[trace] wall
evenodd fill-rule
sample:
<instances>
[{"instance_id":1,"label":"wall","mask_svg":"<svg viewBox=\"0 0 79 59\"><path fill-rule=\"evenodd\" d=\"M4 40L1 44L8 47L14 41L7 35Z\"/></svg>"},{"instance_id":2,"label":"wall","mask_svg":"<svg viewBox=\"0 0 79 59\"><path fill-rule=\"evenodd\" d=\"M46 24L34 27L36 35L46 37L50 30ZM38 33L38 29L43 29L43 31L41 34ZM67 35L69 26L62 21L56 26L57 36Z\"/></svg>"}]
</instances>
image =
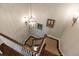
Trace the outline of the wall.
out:
<instances>
[{"instance_id":1,"label":"wall","mask_svg":"<svg viewBox=\"0 0 79 59\"><path fill-rule=\"evenodd\" d=\"M74 26L72 26L72 19L69 19L69 22L67 23L67 27L63 35L62 36L60 41L60 48L61 50L65 56L79 56L79 47L78 46L79 46L79 18L76 23L74 24ZM79 7L78 6L79 6L79 4L72 4L72 5L69 5L70 8L72 7L73 10L75 10L77 8L79 12ZM74 7L71 6L73 5ZM75 7L75 8L74 7Z\"/></svg>"},{"instance_id":2,"label":"wall","mask_svg":"<svg viewBox=\"0 0 79 59\"><path fill-rule=\"evenodd\" d=\"M13 4L0 4L0 33L2 33L10 37L23 44L25 43L23 42L27 39L25 38L28 38L29 34L28 32L29 28L28 25L25 24L23 19L22 18L23 16L28 15L28 5L26 4L18 4L20 3L16 4L15 3Z\"/></svg>"},{"instance_id":3,"label":"wall","mask_svg":"<svg viewBox=\"0 0 79 59\"><path fill-rule=\"evenodd\" d=\"M44 24L43 25L43 30L41 30L37 29L36 23L35 25L36 26L31 26L31 31L30 29L31 35L33 35L39 37L39 36L43 36L45 34L51 35L56 37L59 38L61 37L64 30L66 26L66 22L68 21L67 18L68 17L64 14L66 14L66 10L68 6L67 4L53 4L55 3L51 4L47 3L48 4L32 4L32 12L33 20L35 20L37 24L38 23ZM54 28L50 28L46 27L46 23L48 18L55 19L56 20Z\"/></svg>"},{"instance_id":4,"label":"wall","mask_svg":"<svg viewBox=\"0 0 79 59\"><path fill-rule=\"evenodd\" d=\"M61 43L60 41L61 45L61 49L64 55L69 55L74 56L79 55L79 46L78 48L79 42L79 19L76 24L75 22L75 24L72 28L72 26L68 27L64 34L63 35L61 39Z\"/></svg>"},{"instance_id":5,"label":"wall","mask_svg":"<svg viewBox=\"0 0 79 59\"><path fill-rule=\"evenodd\" d=\"M29 8L29 4L0 4L0 32L14 39L23 44L26 39L31 35L38 36L36 37L43 36L45 34L51 35L56 37L59 38L61 37L63 33L65 28L66 28L66 24L68 20L67 20L68 18L66 14L67 12L67 10L69 6L69 4L57 4L59 3L55 4L54 3L52 4L48 4L50 3L44 4L40 3L38 4L31 4L32 8L32 13L33 19L31 19L37 22L35 23L39 23L43 24L43 30L38 30L36 24L31 24L30 28L29 30L29 25L24 23L24 20L21 18L24 16L28 16L29 14L29 10L28 12ZM46 23L48 18L55 19L56 21L54 28L50 28L46 27Z\"/></svg>"}]
</instances>

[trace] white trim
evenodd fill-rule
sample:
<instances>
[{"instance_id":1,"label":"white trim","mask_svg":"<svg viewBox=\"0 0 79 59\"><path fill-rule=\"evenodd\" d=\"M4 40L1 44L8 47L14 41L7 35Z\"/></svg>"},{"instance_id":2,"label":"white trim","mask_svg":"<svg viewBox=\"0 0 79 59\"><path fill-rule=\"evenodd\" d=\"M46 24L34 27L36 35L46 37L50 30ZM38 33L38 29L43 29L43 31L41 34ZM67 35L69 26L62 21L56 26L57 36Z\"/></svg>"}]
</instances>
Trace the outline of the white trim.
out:
<instances>
[{"instance_id":1,"label":"white trim","mask_svg":"<svg viewBox=\"0 0 79 59\"><path fill-rule=\"evenodd\" d=\"M46 35L52 38L54 38L58 40L60 40L60 38L50 35Z\"/></svg>"},{"instance_id":2,"label":"white trim","mask_svg":"<svg viewBox=\"0 0 79 59\"><path fill-rule=\"evenodd\" d=\"M65 56L61 49L59 47L59 49L63 56Z\"/></svg>"}]
</instances>

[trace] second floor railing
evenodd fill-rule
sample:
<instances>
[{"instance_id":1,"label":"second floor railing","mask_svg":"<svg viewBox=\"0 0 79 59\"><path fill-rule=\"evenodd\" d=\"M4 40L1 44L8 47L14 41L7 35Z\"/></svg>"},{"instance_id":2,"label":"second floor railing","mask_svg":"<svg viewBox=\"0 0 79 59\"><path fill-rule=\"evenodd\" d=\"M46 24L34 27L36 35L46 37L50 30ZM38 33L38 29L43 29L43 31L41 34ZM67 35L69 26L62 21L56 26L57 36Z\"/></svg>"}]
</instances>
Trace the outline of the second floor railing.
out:
<instances>
[{"instance_id":1,"label":"second floor railing","mask_svg":"<svg viewBox=\"0 0 79 59\"><path fill-rule=\"evenodd\" d=\"M9 37L1 33L0 34L0 40L4 41L2 42L11 47L22 54L22 55L27 56L33 56L40 55L41 51L42 50L45 43L45 38L46 34L42 39L41 37L42 41L42 42L38 51L36 51L31 48L27 45L23 45L20 43ZM16 47L15 48L15 46L16 46Z\"/></svg>"}]
</instances>

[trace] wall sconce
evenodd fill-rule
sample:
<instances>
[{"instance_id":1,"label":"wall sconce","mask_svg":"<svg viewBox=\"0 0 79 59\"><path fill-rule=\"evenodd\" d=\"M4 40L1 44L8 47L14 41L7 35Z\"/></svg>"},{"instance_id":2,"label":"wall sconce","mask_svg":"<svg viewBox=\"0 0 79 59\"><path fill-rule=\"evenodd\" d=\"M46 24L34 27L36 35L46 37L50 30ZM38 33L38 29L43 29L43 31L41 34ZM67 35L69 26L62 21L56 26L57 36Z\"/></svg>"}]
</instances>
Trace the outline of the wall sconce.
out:
<instances>
[{"instance_id":1,"label":"wall sconce","mask_svg":"<svg viewBox=\"0 0 79 59\"><path fill-rule=\"evenodd\" d=\"M77 18L73 17L73 21L72 26L75 24L78 18L77 16Z\"/></svg>"},{"instance_id":2,"label":"wall sconce","mask_svg":"<svg viewBox=\"0 0 79 59\"><path fill-rule=\"evenodd\" d=\"M79 15L79 12L77 12L74 14L72 26L75 24L78 19Z\"/></svg>"}]
</instances>

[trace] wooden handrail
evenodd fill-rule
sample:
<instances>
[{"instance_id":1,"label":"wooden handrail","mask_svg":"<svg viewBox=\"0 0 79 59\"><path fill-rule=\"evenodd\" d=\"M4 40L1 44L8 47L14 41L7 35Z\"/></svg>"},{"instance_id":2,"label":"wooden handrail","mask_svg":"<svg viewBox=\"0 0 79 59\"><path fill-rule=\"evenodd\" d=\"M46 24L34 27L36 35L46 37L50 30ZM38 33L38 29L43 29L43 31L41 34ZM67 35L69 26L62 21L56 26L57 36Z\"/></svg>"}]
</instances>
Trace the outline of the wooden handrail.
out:
<instances>
[{"instance_id":1,"label":"wooden handrail","mask_svg":"<svg viewBox=\"0 0 79 59\"><path fill-rule=\"evenodd\" d=\"M39 56L41 52L45 43L45 40L47 39L45 39L47 35L45 34L43 38L41 39L43 39L39 50L38 51Z\"/></svg>"},{"instance_id":2,"label":"wooden handrail","mask_svg":"<svg viewBox=\"0 0 79 59\"><path fill-rule=\"evenodd\" d=\"M20 43L13 39L8 36L1 33L0 34L0 35L8 39L8 40L12 40L11 41L16 43L21 46L22 46L24 45Z\"/></svg>"},{"instance_id":3,"label":"wooden handrail","mask_svg":"<svg viewBox=\"0 0 79 59\"><path fill-rule=\"evenodd\" d=\"M10 40L15 43L19 45L23 48L27 49L32 52L35 52L36 53L32 48L27 45L24 45L11 38L8 36L1 33L0 34L0 35L8 39L9 40Z\"/></svg>"},{"instance_id":4,"label":"wooden handrail","mask_svg":"<svg viewBox=\"0 0 79 59\"><path fill-rule=\"evenodd\" d=\"M8 39L9 40L10 40L15 43L19 45L23 48L27 50L32 52L34 56L35 55L38 53L40 54L44 44L45 44L45 37L48 35L45 34L43 38L40 39L43 39L41 45L40 44L40 49L38 51L34 51L32 48L27 45L24 45L11 38L6 35L5 35L1 33L0 34L0 35Z\"/></svg>"}]
</instances>

